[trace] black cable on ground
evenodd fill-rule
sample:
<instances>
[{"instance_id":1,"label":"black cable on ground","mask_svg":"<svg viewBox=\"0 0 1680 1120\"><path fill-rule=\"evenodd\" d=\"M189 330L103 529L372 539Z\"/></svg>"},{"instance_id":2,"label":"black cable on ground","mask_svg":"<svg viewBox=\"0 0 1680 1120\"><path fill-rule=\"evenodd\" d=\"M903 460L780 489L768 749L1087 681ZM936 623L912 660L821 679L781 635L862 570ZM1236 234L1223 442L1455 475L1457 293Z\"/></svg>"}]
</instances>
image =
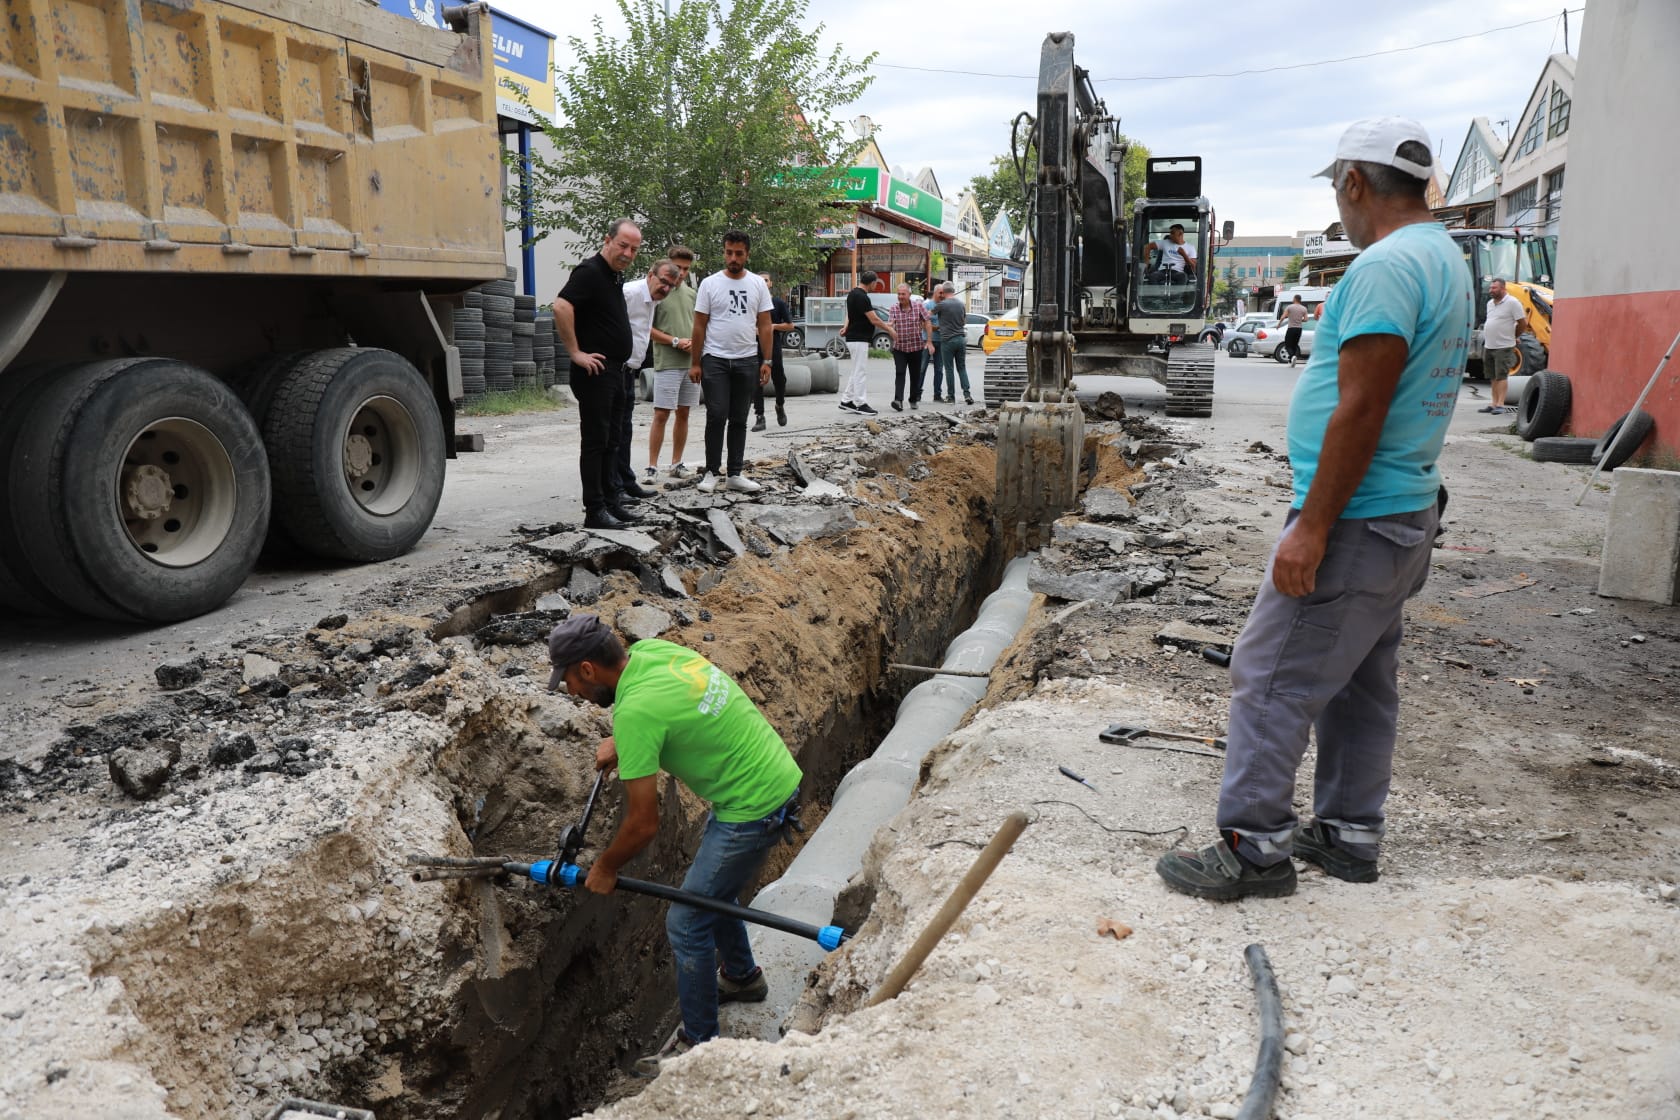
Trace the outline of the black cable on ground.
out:
<instances>
[{"instance_id":1,"label":"black cable on ground","mask_svg":"<svg viewBox=\"0 0 1680 1120\"><path fill-rule=\"evenodd\" d=\"M1245 947L1244 956L1253 977L1261 1028L1261 1039L1255 1070L1247 1093L1238 1115L1238 1120L1272 1120L1275 1097L1280 1085L1284 1035L1281 999L1269 958L1261 945L1255 943Z\"/></svg>"},{"instance_id":2,"label":"black cable on ground","mask_svg":"<svg viewBox=\"0 0 1680 1120\"><path fill-rule=\"evenodd\" d=\"M1104 824L1081 805L1063 800L1055 799L1032 801L1032 805L1046 805L1050 804L1067 805L1078 810L1101 829L1106 832L1148 836L1162 836L1180 832L1188 832L1188 826L1182 825L1163 830L1152 831L1110 826Z\"/></svg>"}]
</instances>

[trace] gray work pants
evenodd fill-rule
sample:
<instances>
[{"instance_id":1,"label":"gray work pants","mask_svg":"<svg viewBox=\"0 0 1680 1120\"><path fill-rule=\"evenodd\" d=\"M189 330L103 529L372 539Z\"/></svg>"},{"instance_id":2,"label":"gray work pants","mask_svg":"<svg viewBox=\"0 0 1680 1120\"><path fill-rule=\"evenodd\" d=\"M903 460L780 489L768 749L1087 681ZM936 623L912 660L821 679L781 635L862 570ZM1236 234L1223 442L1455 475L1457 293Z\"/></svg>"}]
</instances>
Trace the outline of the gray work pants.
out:
<instances>
[{"instance_id":1,"label":"gray work pants","mask_svg":"<svg viewBox=\"0 0 1680 1120\"><path fill-rule=\"evenodd\" d=\"M1271 562L1230 664L1232 688L1227 752L1217 817L1220 832L1236 831L1244 840L1244 856L1265 865L1289 858L1297 819L1292 804L1297 769L1308 745L1309 730L1316 730L1318 748L1313 813L1333 830L1337 843L1373 860L1384 829L1384 804L1390 785L1398 712L1397 663L1404 604L1427 580L1438 514L1433 505L1417 512L1370 519L1341 519L1333 528L1313 593L1300 599L1283 595L1273 586ZM1295 523L1293 510L1284 533Z\"/></svg>"}]
</instances>

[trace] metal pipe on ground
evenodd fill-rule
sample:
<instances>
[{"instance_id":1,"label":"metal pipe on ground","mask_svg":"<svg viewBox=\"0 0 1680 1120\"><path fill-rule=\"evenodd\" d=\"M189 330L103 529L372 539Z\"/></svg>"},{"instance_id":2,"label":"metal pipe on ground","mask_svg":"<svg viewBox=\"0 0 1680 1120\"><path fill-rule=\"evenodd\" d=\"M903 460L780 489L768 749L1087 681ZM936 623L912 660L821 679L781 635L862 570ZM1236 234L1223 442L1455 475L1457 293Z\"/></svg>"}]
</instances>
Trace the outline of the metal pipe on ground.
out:
<instances>
[{"instance_id":1,"label":"metal pipe on ground","mask_svg":"<svg viewBox=\"0 0 1680 1120\"><path fill-rule=\"evenodd\" d=\"M956 728L968 710L985 695L988 682L984 677L940 675L918 684L902 700L894 726L872 755L852 769L837 786L828 814L781 878L762 889L751 905L815 924L830 922L837 896L857 870L876 831L907 804L926 753ZM805 976L825 955L811 943L766 935L752 930L753 950L769 981L770 994L763 1004L731 1004L727 1010L729 1034L773 1041L780 1037L783 1020L803 990ZM1031 555L1011 560L997 589L985 599L973 625L949 643L942 667L978 673L990 669L1024 624L1034 595L1026 586Z\"/></svg>"}]
</instances>

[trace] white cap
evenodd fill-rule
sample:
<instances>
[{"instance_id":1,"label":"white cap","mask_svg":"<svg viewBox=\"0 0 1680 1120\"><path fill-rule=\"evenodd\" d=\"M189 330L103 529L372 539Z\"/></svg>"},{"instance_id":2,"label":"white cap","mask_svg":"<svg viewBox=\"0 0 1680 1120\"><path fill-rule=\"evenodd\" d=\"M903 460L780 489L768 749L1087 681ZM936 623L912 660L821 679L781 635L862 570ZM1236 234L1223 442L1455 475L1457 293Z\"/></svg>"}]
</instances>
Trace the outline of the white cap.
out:
<instances>
[{"instance_id":1,"label":"white cap","mask_svg":"<svg viewBox=\"0 0 1680 1120\"><path fill-rule=\"evenodd\" d=\"M1335 161L1357 161L1373 163L1392 167L1416 178L1428 180L1432 173L1433 161L1422 164L1399 157L1396 150L1405 142L1414 141L1422 145L1426 152L1430 150L1429 137L1420 124L1412 120L1398 117L1383 117L1357 121L1343 133L1336 150L1336 160L1314 177L1334 178Z\"/></svg>"}]
</instances>

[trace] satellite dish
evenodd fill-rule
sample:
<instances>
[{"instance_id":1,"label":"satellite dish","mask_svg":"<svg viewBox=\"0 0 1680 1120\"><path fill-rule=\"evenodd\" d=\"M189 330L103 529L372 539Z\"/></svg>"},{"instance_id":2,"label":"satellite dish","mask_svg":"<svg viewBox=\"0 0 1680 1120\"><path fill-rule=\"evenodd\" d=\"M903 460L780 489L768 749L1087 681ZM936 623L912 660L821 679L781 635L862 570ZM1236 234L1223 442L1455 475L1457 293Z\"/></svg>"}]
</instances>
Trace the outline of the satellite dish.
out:
<instances>
[{"instance_id":1,"label":"satellite dish","mask_svg":"<svg viewBox=\"0 0 1680 1120\"><path fill-rule=\"evenodd\" d=\"M853 120L852 125L854 132L859 139L867 140L871 138L876 126L870 117L864 113Z\"/></svg>"}]
</instances>

